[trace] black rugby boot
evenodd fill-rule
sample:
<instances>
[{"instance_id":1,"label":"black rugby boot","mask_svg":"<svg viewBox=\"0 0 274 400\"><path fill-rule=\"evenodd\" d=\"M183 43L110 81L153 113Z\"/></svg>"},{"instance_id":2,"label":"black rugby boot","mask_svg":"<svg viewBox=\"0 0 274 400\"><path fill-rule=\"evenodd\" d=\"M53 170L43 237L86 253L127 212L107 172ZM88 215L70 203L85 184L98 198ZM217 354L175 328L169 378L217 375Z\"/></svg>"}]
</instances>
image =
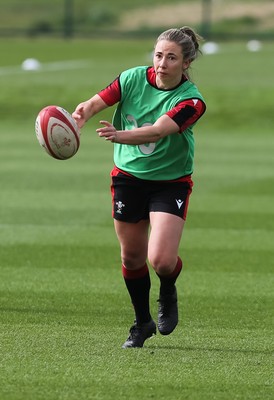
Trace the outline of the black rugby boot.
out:
<instances>
[{"instance_id":1,"label":"black rugby boot","mask_svg":"<svg viewBox=\"0 0 274 400\"><path fill-rule=\"evenodd\" d=\"M175 285L173 294L160 294L158 301L159 305L158 312L158 328L159 332L163 335L168 335L174 330L178 323L178 312L177 295L177 291Z\"/></svg>"},{"instance_id":2,"label":"black rugby boot","mask_svg":"<svg viewBox=\"0 0 274 400\"><path fill-rule=\"evenodd\" d=\"M122 348L142 348L145 341L145 340L150 338L154 335L156 334L156 326L155 322L151 319L149 322L137 325L136 321L132 327L131 327L129 332L129 336L126 341L123 345Z\"/></svg>"}]
</instances>

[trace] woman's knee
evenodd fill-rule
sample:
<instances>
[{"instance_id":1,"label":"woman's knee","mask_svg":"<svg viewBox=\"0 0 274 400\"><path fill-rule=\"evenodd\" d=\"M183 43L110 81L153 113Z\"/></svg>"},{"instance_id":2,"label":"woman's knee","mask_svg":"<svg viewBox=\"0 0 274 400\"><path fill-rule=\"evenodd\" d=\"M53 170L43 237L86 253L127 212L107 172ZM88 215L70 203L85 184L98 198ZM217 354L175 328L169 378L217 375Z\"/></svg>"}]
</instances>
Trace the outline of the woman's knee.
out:
<instances>
[{"instance_id":1,"label":"woman's knee","mask_svg":"<svg viewBox=\"0 0 274 400\"><path fill-rule=\"evenodd\" d=\"M122 263L127 269L132 270L136 270L143 267L146 262L146 255L143 255L139 252L134 252L122 251L121 254L121 259Z\"/></svg>"},{"instance_id":2,"label":"woman's knee","mask_svg":"<svg viewBox=\"0 0 274 400\"><path fill-rule=\"evenodd\" d=\"M158 254L156 255L150 255L149 258L149 262L150 264L157 274L162 275L168 275L173 272L177 262L177 254L175 255L170 255Z\"/></svg>"}]
</instances>

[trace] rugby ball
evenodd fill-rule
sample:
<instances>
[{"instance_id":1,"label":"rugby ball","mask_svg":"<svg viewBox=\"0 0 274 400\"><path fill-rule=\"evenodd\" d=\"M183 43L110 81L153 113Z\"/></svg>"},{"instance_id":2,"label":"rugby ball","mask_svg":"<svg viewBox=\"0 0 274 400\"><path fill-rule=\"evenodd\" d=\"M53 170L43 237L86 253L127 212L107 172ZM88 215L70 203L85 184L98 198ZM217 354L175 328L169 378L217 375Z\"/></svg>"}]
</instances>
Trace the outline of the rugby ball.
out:
<instances>
[{"instance_id":1,"label":"rugby ball","mask_svg":"<svg viewBox=\"0 0 274 400\"><path fill-rule=\"evenodd\" d=\"M65 160L74 156L78 151L80 144L80 130L70 113L63 108L55 105L51 105L42 109L37 116L35 123L35 130L37 138L40 144L49 155L60 160Z\"/></svg>"}]
</instances>

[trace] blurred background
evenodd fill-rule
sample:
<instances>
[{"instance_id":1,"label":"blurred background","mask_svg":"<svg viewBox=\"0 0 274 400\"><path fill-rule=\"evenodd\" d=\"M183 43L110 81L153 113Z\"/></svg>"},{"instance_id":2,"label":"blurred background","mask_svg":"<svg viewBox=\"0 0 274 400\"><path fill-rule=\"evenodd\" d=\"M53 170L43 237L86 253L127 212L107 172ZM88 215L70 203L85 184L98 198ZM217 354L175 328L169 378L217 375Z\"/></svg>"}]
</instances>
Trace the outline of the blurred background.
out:
<instances>
[{"instance_id":1,"label":"blurred background","mask_svg":"<svg viewBox=\"0 0 274 400\"><path fill-rule=\"evenodd\" d=\"M141 37L157 32L167 27L189 24L195 27L208 39L231 39L250 38L271 39L274 35L274 2L270 0L171 0L140 0L136 2L130 2L126 0L96 0L0 0L0 36L23 36L36 37L42 35L49 35L70 37L77 36L123 36L127 35Z\"/></svg>"},{"instance_id":2,"label":"blurred background","mask_svg":"<svg viewBox=\"0 0 274 400\"><path fill-rule=\"evenodd\" d=\"M205 123L218 128L228 129L227 120L245 126L245 130L259 129L262 125L269 130L274 118L268 107L268 98L272 104L272 92L271 71L273 67L274 13L274 0L168 0L140 0L136 3L125 0L0 0L0 75L8 86L8 93L5 92L5 84L0 95L0 105L4 119L10 115L14 118L29 116L33 118L37 111L45 105L57 102L70 110L78 103L95 91L99 90L116 77L123 69L138 64L150 64L154 41L160 32L171 27L190 25L203 37L202 51L205 56L197 63L193 64L193 78L208 95L208 117ZM265 105L257 101L259 94L264 89ZM256 80L260 74L260 85L250 84ZM246 123L251 117L254 122L247 128ZM12 109L17 103L17 112L15 117ZM29 72L40 72L39 76ZM234 105L237 96L238 107ZM220 81L224 87L220 91ZM77 82L73 79L77 73ZM245 101L248 93L249 102Z\"/></svg>"}]
</instances>

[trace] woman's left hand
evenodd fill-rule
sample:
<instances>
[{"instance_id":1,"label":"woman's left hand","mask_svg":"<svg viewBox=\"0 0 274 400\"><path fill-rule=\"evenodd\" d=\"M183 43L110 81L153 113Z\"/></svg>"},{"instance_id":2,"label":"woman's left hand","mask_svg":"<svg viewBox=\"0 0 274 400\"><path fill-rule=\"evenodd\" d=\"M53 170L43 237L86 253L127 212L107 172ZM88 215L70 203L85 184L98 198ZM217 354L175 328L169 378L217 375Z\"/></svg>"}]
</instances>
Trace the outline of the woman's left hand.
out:
<instances>
[{"instance_id":1,"label":"woman's left hand","mask_svg":"<svg viewBox=\"0 0 274 400\"><path fill-rule=\"evenodd\" d=\"M116 128L109 122L103 120L99 122L106 127L100 128L99 127L96 131L100 137L104 137L106 141L107 140L113 142L117 142L117 132Z\"/></svg>"}]
</instances>

